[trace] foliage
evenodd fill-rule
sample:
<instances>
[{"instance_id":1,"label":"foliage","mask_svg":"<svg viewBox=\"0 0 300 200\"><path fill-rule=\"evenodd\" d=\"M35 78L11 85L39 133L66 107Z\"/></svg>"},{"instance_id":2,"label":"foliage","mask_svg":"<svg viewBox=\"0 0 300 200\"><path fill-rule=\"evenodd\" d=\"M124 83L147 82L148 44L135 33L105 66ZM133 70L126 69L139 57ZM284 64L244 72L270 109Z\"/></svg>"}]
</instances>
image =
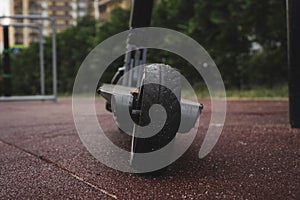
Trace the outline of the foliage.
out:
<instances>
[{"instance_id":1,"label":"foliage","mask_svg":"<svg viewBox=\"0 0 300 200\"><path fill-rule=\"evenodd\" d=\"M184 0L161 0L154 6L152 25L177 30L190 36L197 41L208 51L219 68L227 88L248 89L262 85L269 87L275 87L286 84L287 78L287 53L285 5L285 0L234 0L212 1ZM115 34L128 29L130 11L118 8L113 11L112 18L108 21L96 22L92 19L87 17L78 22L77 26L72 27L63 32L58 34L57 40L58 48L58 79L60 93L71 93L76 73L87 54L102 41ZM12 56L13 88L16 94L39 94L39 67L38 44L33 43L30 47L17 54ZM178 68L192 83L199 84L199 77L195 76L195 70L184 60L170 53L157 50L150 50L148 60L150 62L164 62ZM45 42L45 55L47 92L51 92L51 39L47 38ZM119 58L114 62L101 80L106 82L110 80L117 67L123 65L123 58Z\"/></svg>"},{"instance_id":2,"label":"foliage","mask_svg":"<svg viewBox=\"0 0 300 200\"><path fill-rule=\"evenodd\" d=\"M154 25L173 29L187 34L200 43L210 54L216 63L220 70L227 87L246 88L258 84L265 84L269 85L285 83L287 79L287 65L286 50L287 48L286 33L285 0L268 0L264 1L254 0L227 0L219 1L175 0L171 1L165 0L161 0L161 4L156 6L154 18ZM253 44L257 44L262 48L257 51L252 49Z\"/></svg>"}]
</instances>

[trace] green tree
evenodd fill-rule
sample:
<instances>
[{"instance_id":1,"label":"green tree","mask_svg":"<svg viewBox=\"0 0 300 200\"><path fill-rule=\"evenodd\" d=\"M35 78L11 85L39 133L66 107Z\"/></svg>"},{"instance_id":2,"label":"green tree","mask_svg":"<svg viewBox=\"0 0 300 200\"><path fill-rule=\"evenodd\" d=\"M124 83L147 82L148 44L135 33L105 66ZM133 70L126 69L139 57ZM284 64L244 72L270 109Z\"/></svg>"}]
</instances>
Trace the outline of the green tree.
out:
<instances>
[{"instance_id":1,"label":"green tree","mask_svg":"<svg viewBox=\"0 0 300 200\"><path fill-rule=\"evenodd\" d=\"M271 87L286 83L287 79L287 55L285 0L234 0L212 1L184 0L160 0L155 5L153 13L152 26L164 27L179 31L190 36L201 44L210 54L218 66L227 87L244 89L257 85L266 85ZM115 8L109 21L96 22L92 19L87 17L78 22L77 26L72 27L57 35L58 65L58 88L60 93L71 93L77 71L84 59L93 48L108 37L128 29L130 11L119 8ZM13 89L18 94L39 94L39 65L38 44L33 43L30 47L17 54L12 56ZM197 85L200 77L195 77L196 72L187 62L178 56L167 52L156 50L149 50L148 62L162 62L178 68L188 80ZM46 38L45 49L45 56L47 92L51 92L52 65L51 38ZM113 62L102 78L101 82L109 82L114 74L117 68L123 65L123 56ZM259 48L255 49L254 45Z\"/></svg>"},{"instance_id":2,"label":"green tree","mask_svg":"<svg viewBox=\"0 0 300 200\"><path fill-rule=\"evenodd\" d=\"M154 25L174 29L187 34L204 46L212 56L219 68L227 86L240 88L257 83L254 77L263 77L266 72L273 75L266 80L261 79L264 83L273 82L275 78L278 83L283 83L286 79L286 50L285 7L285 0L268 0L264 1L252 0L229 0L217 1L175 0L171 1L165 0L161 0L160 4L156 5L154 15ZM252 51L252 47L254 43L258 44L262 47L262 51ZM276 63L267 61L263 63L262 60L276 58Z\"/></svg>"}]
</instances>

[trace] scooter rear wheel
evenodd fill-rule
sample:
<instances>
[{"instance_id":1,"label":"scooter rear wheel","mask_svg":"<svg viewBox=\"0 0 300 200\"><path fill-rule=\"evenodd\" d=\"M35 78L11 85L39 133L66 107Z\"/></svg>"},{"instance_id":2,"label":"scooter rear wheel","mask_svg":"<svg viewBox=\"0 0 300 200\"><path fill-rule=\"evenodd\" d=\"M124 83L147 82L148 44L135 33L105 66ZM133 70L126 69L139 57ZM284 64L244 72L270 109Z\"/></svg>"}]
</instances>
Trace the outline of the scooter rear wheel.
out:
<instances>
[{"instance_id":1,"label":"scooter rear wheel","mask_svg":"<svg viewBox=\"0 0 300 200\"><path fill-rule=\"evenodd\" d=\"M139 102L140 113L138 121L139 121L138 126L147 126L151 121L149 114L149 111L152 105L159 104L165 109L167 116L166 121L162 129L152 137L144 138L139 137L139 135L144 133L137 132L136 125L134 126L132 139L131 152L131 165L139 171L139 169L143 170L143 165L148 165L152 161L142 162L137 158L136 153L147 153L159 150L171 142L173 142L180 125L181 116L180 99L181 91L180 74L173 68L163 64L152 64L145 67L142 85L138 100ZM166 167L151 173L158 173L166 171L167 167ZM161 159L170 159L166 157Z\"/></svg>"}]
</instances>

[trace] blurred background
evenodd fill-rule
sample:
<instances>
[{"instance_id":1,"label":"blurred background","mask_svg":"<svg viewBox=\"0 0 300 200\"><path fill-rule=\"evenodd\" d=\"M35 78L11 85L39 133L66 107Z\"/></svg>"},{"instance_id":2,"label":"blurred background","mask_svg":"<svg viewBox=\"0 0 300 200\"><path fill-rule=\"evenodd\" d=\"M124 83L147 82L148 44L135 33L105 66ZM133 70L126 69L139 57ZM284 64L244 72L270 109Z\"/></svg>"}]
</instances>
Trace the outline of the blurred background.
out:
<instances>
[{"instance_id":1,"label":"blurred background","mask_svg":"<svg viewBox=\"0 0 300 200\"><path fill-rule=\"evenodd\" d=\"M218 66L226 86L228 96L247 97L288 97L288 91L287 83L288 77L286 16L286 0L224 0L220 1L198 0L156 0L152 18L152 26L174 29L188 35L194 39L206 49ZM58 91L60 95L71 95L77 71L87 54L102 41L111 36L122 31L128 30L131 4L131 0L1 0L0 7L0 15L32 14L53 17L56 21L58 33L57 39L58 61ZM30 28L17 28L9 27L9 37L11 53L12 86L14 95L27 95L38 94L40 90L39 77L39 56L38 31ZM187 78L203 97L208 95L204 84L189 64L178 56L160 50L150 50L147 62L162 62L177 68ZM51 23L41 22L43 29L45 52L46 82L46 92L50 93L52 81L51 34ZM123 56L115 61L99 82L110 82L117 68L123 65ZM0 94L3 90L2 64L1 60L0 65ZM2 55L3 45L2 27L0 27L0 49ZM30 20L23 20L18 22L30 23Z\"/></svg>"}]
</instances>

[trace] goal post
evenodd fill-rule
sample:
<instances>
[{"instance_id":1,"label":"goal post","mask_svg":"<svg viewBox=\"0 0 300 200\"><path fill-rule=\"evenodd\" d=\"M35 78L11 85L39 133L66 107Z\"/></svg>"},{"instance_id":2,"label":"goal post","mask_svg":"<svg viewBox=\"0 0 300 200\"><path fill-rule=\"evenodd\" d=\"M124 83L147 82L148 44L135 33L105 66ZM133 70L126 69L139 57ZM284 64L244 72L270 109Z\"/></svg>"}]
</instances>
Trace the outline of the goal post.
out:
<instances>
[{"instance_id":1,"label":"goal post","mask_svg":"<svg viewBox=\"0 0 300 200\"><path fill-rule=\"evenodd\" d=\"M53 86L53 91L52 95L45 95L45 80L44 76L45 72L44 67L44 63L43 40L43 36L42 25L34 23L19 23L4 25L3 26L8 28L8 26L19 27L25 27L38 28L40 33L40 77L41 93L40 95L28 96L11 96L11 92L9 92L10 88L9 87L6 93L5 93L3 97L0 97L0 101L21 101L44 100L51 100L56 101L57 99L57 60L56 37L56 26L55 21L51 17L47 17L36 15L14 15L12 16L0 16L0 19L21 19L42 20L47 20L51 22L52 28L52 77L53 81L52 88ZM9 59L8 55L4 58L9 60ZM8 41L8 37L6 40ZM8 67L9 69L9 64Z\"/></svg>"}]
</instances>

